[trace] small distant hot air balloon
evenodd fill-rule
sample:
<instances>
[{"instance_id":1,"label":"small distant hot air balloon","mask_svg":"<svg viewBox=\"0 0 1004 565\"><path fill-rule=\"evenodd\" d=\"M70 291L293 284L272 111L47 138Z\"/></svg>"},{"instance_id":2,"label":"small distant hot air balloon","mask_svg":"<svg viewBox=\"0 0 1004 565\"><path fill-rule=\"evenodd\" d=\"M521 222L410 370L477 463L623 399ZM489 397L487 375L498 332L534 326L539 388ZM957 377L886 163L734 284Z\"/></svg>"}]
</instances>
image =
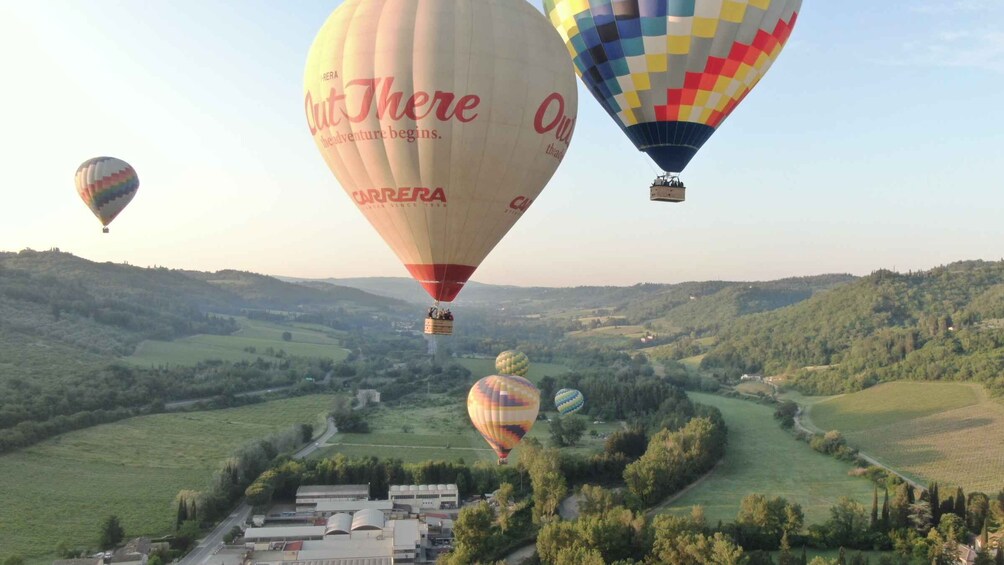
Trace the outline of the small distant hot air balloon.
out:
<instances>
[{"instance_id":1,"label":"small distant hot air balloon","mask_svg":"<svg viewBox=\"0 0 1004 565\"><path fill-rule=\"evenodd\" d=\"M78 167L75 176L75 183L78 194L102 224L104 234L109 232L108 226L131 201L138 190L139 180L136 172L127 162L111 157L96 157L86 161Z\"/></svg>"},{"instance_id":2,"label":"small distant hot air balloon","mask_svg":"<svg viewBox=\"0 0 1004 565\"><path fill-rule=\"evenodd\" d=\"M539 412L540 392L531 382L523 377L507 375L491 375L481 379L470 388L467 404L469 415L475 427L498 455L500 464L505 464L510 452L532 428Z\"/></svg>"},{"instance_id":3,"label":"small distant hot air balloon","mask_svg":"<svg viewBox=\"0 0 1004 565\"><path fill-rule=\"evenodd\" d=\"M524 353L513 350L507 350L499 354L496 359L495 364L497 372L503 375L514 375L523 377L527 376L530 364L528 358Z\"/></svg>"},{"instance_id":4,"label":"small distant hot air balloon","mask_svg":"<svg viewBox=\"0 0 1004 565\"><path fill-rule=\"evenodd\" d=\"M562 417L564 417L575 413L582 409L584 405L584 396L580 391L573 389L563 389L558 390L554 399L556 409Z\"/></svg>"},{"instance_id":5,"label":"small distant hot air balloon","mask_svg":"<svg viewBox=\"0 0 1004 565\"><path fill-rule=\"evenodd\" d=\"M523 0L347 0L333 12L318 33L309 52L304 77L304 103L309 130L327 164L349 197L435 302L426 320L426 334L450 334L453 326L452 315L438 304L452 301L485 258L534 202L562 161L573 133L577 109L575 77L561 42L540 12Z\"/></svg>"},{"instance_id":6,"label":"small distant hot air balloon","mask_svg":"<svg viewBox=\"0 0 1004 565\"><path fill-rule=\"evenodd\" d=\"M583 83L639 150L646 152L666 173L654 181L649 194L653 201L683 202L686 189L678 175L769 69L784 47L798 18L802 0L543 0L544 10L566 44Z\"/></svg>"}]
</instances>

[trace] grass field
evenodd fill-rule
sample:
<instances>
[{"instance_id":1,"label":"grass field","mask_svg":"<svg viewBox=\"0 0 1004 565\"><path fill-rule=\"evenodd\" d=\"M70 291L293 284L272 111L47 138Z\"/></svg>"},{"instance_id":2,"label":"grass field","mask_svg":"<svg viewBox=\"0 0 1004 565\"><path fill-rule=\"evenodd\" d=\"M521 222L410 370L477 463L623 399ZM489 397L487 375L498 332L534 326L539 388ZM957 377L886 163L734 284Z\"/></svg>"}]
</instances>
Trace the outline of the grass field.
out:
<instances>
[{"instance_id":1,"label":"grass field","mask_svg":"<svg viewBox=\"0 0 1004 565\"><path fill-rule=\"evenodd\" d=\"M734 387L736 391L752 395L762 394L771 395L774 391L773 387L765 383L759 382L744 382Z\"/></svg>"},{"instance_id":2,"label":"grass field","mask_svg":"<svg viewBox=\"0 0 1004 565\"><path fill-rule=\"evenodd\" d=\"M174 515L173 500L180 489L203 490L220 463L242 444L297 423L312 422L319 431L332 399L324 395L314 395L225 410L146 416L68 433L16 453L0 456L0 476L3 484L0 493L0 557L20 553L30 564L51 562L56 545L62 540L72 547L95 547L100 520L113 513L121 519L127 536L165 534L171 530Z\"/></svg>"},{"instance_id":3,"label":"grass field","mask_svg":"<svg viewBox=\"0 0 1004 565\"><path fill-rule=\"evenodd\" d=\"M989 399L978 384L899 382L879 385L860 392L819 401L810 407L811 424L820 429L837 429L843 432L849 443L893 468L922 482L937 481L943 484L963 486L967 490L995 492L1004 486L1004 408L1004 404Z\"/></svg>"},{"instance_id":4,"label":"grass field","mask_svg":"<svg viewBox=\"0 0 1004 565\"><path fill-rule=\"evenodd\" d=\"M706 355L704 354L697 355L679 360L681 361L679 362L691 369L695 369L699 368L701 362Z\"/></svg>"},{"instance_id":5,"label":"grass field","mask_svg":"<svg viewBox=\"0 0 1004 565\"><path fill-rule=\"evenodd\" d=\"M329 457L340 452L348 456L373 456L400 459L405 462L419 462L434 459L453 461L461 459L469 463L479 459L494 462L498 458L470 423L464 399L450 399L445 396L433 396L428 401L414 400L410 406L380 406L368 412L366 418L371 430L368 434L337 434L329 445L315 453L312 457ZM621 426L617 423L594 424L590 422L580 444L567 450L578 453L601 452L605 440L598 436L614 431ZM549 445L549 422L537 420L528 437L535 437L545 445ZM512 463L518 462L519 452L518 446L509 457ZM597 437L588 436L589 430L597 430Z\"/></svg>"},{"instance_id":6,"label":"grass field","mask_svg":"<svg viewBox=\"0 0 1004 565\"><path fill-rule=\"evenodd\" d=\"M259 357L268 357L266 349L282 350L289 355L307 357L330 358L338 362L348 356L348 352L340 347L336 331L319 326L303 324L285 325L236 317L241 329L233 335L225 336L200 334L171 341L148 340L141 343L126 361L140 365L192 365L202 361L216 359L230 362L243 361L253 361ZM287 331L292 334L291 342L282 340L282 334ZM251 353L248 348L255 348Z\"/></svg>"},{"instance_id":7,"label":"grass field","mask_svg":"<svg viewBox=\"0 0 1004 565\"><path fill-rule=\"evenodd\" d=\"M722 462L708 478L673 502L666 511L685 515L693 505L703 505L709 522L733 520L738 511L741 499L749 493L761 493L771 497L780 496L801 504L808 524L825 521L829 516L829 508L845 495L870 506L873 486L868 480L849 476L850 465L813 451L807 444L798 441L781 429L773 417L773 409L753 402L706 394L688 393L694 401L718 407L722 412L728 427L728 447Z\"/></svg>"},{"instance_id":8,"label":"grass field","mask_svg":"<svg viewBox=\"0 0 1004 565\"><path fill-rule=\"evenodd\" d=\"M478 379L495 373L495 362L494 358L490 359L468 358L457 358L452 360L471 371L473 379ZM528 379L537 384L544 376L557 377L569 371L568 367L560 363L542 363L534 362L531 358L530 368Z\"/></svg>"}]
</instances>

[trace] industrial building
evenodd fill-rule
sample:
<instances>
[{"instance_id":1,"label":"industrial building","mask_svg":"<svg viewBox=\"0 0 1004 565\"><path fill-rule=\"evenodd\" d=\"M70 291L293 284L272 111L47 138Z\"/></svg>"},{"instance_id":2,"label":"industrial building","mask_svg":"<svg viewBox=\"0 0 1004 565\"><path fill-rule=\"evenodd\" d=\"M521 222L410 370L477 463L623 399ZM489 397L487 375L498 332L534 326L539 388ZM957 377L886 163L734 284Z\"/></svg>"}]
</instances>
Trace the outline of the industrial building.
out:
<instances>
[{"instance_id":1,"label":"industrial building","mask_svg":"<svg viewBox=\"0 0 1004 565\"><path fill-rule=\"evenodd\" d=\"M459 507L459 492L456 484L442 484L438 485L390 485L389 490L389 500L396 505L405 505L411 507L412 511L416 513L426 510L455 509Z\"/></svg>"},{"instance_id":2,"label":"industrial building","mask_svg":"<svg viewBox=\"0 0 1004 565\"><path fill-rule=\"evenodd\" d=\"M370 496L369 484L361 485L318 485L302 486L297 489L296 498L296 502L297 506L324 501L346 501L369 500Z\"/></svg>"},{"instance_id":3,"label":"industrial building","mask_svg":"<svg viewBox=\"0 0 1004 565\"><path fill-rule=\"evenodd\" d=\"M244 539L248 547L254 550L249 559L250 564L271 565L297 564L302 565L392 565L413 563L424 560L423 548L427 545L428 526L414 519L386 520L383 511L376 509L363 509L352 514L342 513L331 515L323 526L249 528L245 533Z\"/></svg>"}]
</instances>

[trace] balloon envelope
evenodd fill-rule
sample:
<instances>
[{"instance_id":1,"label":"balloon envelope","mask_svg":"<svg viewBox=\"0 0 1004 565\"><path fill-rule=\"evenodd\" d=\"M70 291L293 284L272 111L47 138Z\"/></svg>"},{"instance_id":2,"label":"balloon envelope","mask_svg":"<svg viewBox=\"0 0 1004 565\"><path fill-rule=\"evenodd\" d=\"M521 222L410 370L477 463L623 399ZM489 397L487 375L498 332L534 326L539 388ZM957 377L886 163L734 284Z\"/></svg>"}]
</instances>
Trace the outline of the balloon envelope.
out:
<instances>
[{"instance_id":1,"label":"balloon envelope","mask_svg":"<svg viewBox=\"0 0 1004 565\"><path fill-rule=\"evenodd\" d=\"M544 10L564 41L583 83L639 149L646 152L664 171L681 172L698 151L768 70L786 44L798 17L802 0L544 0Z\"/></svg>"},{"instance_id":2,"label":"balloon envelope","mask_svg":"<svg viewBox=\"0 0 1004 565\"><path fill-rule=\"evenodd\" d=\"M496 359L495 364L497 372L504 375L514 375L523 377L527 376L530 364L527 356L522 352L511 350L507 350L499 354Z\"/></svg>"},{"instance_id":3,"label":"balloon envelope","mask_svg":"<svg viewBox=\"0 0 1004 565\"><path fill-rule=\"evenodd\" d=\"M561 389L556 394L554 400L556 408L562 417L570 415L575 413L582 409L584 405L584 396L580 391L573 389Z\"/></svg>"},{"instance_id":4,"label":"balloon envelope","mask_svg":"<svg viewBox=\"0 0 1004 565\"><path fill-rule=\"evenodd\" d=\"M103 226L108 226L115 218L131 201L138 190L139 180L134 168L124 161L111 157L96 157L86 161L79 166L75 175L75 184L78 194L99 220Z\"/></svg>"},{"instance_id":5,"label":"balloon envelope","mask_svg":"<svg viewBox=\"0 0 1004 565\"><path fill-rule=\"evenodd\" d=\"M468 410L471 421L487 442L497 454L500 460L505 460L510 452L532 428L539 412L540 392L530 381L520 376L492 375L483 378L473 385L468 396Z\"/></svg>"},{"instance_id":6,"label":"balloon envelope","mask_svg":"<svg viewBox=\"0 0 1004 565\"><path fill-rule=\"evenodd\" d=\"M328 19L315 38L306 65L304 82L306 122L319 150L344 190L414 277L435 300L452 301L481 262L536 199L561 162L572 135L577 108L575 76L562 45L544 17L524 0L346 0Z\"/></svg>"}]
</instances>

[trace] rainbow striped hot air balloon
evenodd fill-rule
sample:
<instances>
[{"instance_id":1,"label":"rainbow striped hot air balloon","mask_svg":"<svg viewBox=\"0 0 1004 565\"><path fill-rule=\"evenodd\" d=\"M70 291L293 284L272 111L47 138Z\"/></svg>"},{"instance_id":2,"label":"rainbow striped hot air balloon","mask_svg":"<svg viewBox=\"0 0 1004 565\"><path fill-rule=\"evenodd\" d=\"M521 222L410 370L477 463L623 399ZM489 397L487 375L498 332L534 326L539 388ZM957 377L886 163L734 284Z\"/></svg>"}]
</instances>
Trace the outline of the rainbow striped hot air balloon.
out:
<instances>
[{"instance_id":1,"label":"rainbow striped hot air balloon","mask_svg":"<svg viewBox=\"0 0 1004 565\"><path fill-rule=\"evenodd\" d=\"M108 226L115 218L131 201L138 190L139 180L136 171L127 162L111 157L96 157L86 161L78 167L75 177L75 183L78 194L103 225L103 233L108 233Z\"/></svg>"},{"instance_id":2,"label":"rainbow striped hot air balloon","mask_svg":"<svg viewBox=\"0 0 1004 565\"><path fill-rule=\"evenodd\" d=\"M504 464L510 452L532 428L539 412L540 392L530 381L520 376L502 375L492 375L483 378L473 385L469 393L467 402L469 415L475 427L498 455L500 464Z\"/></svg>"},{"instance_id":3,"label":"rainbow striped hot air balloon","mask_svg":"<svg viewBox=\"0 0 1004 565\"><path fill-rule=\"evenodd\" d=\"M582 409L584 405L584 396L580 391L573 389L563 389L558 390L554 399L556 408L561 416L564 417L575 413Z\"/></svg>"},{"instance_id":4,"label":"rainbow striped hot air balloon","mask_svg":"<svg viewBox=\"0 0 1004 565\"><path fill-rule=\"evenodd\" d=\"M496 359L495 364L496 370L503 375L514 375L523 377L527 376L530 364L528 358L524 353L513 350L507 350L499 354Z\"/></svg>"}]
</instances>

